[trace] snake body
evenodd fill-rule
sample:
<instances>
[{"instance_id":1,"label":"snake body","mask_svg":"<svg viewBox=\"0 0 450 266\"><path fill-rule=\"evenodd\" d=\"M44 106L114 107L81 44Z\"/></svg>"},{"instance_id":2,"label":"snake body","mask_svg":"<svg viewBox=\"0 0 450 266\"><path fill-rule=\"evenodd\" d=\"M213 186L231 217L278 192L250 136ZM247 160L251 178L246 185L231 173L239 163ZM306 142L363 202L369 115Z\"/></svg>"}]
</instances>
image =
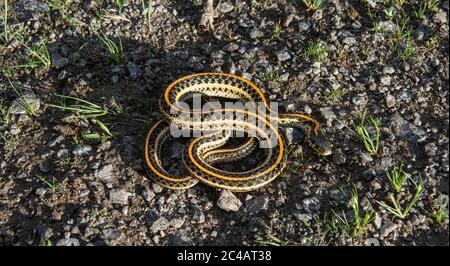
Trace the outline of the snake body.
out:
<instances>
[{"instance_id":1,"label":"snake body","mask_svg":"<svg viewBox=\"0 0 450 266\"><path fill-rule=\"evenodd\" d=\"M327 155L331 153L331 145L319 130L319 123L308 116L300 114L276 114L270 107L263 92L255 85L242 77L221 73L201 73L185 76L171 83L166 89L160 103L161 112L164 118L153 125L147 135L145 145L145 168L150 178L164 187L175 189L186 189L192 187L200 181L214 187L240 192L255 190L271 182L281 173L286 163L286 142L278 126L299 128L306 133L308 143L321 155ZM171 136L172 127L184 128L191 133L197 128L205 129L202 134L191 139L187 147L182 154L183 164L189 174L181 177L173 175L165 170L161 159L161 151L164 144ZM252 107L262 103L263 113L245 109L221 107L212 111L183 108L182 102L192 94L202 94L214 104L216 97L249 103ZM263 149L264 156L261 163L249 170L238 172L230 172L214 167L218 163L238 161L248 156L255 150L258 143L264 143L269 146ZM224 148L232 136L238 133L248 135L244 143L235 148Z\"/></svg>"}]
</instances>

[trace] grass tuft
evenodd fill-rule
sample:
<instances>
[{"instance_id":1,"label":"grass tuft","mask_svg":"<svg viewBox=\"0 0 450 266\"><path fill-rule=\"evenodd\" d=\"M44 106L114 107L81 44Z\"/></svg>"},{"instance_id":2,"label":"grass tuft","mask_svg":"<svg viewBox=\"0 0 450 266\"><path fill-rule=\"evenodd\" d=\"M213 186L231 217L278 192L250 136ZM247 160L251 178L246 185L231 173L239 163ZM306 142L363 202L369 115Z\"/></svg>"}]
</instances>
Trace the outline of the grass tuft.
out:
<instances>
[{"instance_id":1,"label":"grass tuft","mask_svg":"<svg viewBox=\"0 0 450 266\"><path fill-rule=\"evenodd\" d=\"M403 208L401 203L399 199L396 199L394 195L391 192L388 196L391 203L391 205L389 205L384 202L377 201L377 203L389 213L395 217L403 219L404 218L408 215L412 207L416 204L424 190L423 184L422 182L422 178L420 177L418 184L411 179L413 178L409 178L413 184L415 188L415 192L412 198L409 202L407 202L405 207Z\"/></svg>"},{"instance_id":2,"label":"grass tuft","mask_svg":"<svg viewBox=\"0 0 450 266\"><path fill-rule=\"evenodd\" d=\"M321 41L317 41L317 42L311 42L307 48L306 54L311 57L313 57L323 61L326 58L327 54L327 47L325 43Z\"/></svg>"},{"instance_id":3,"label":"grass tuft","mask_svg":"<svg viewBox=\"0 0 450 266\"><path fill-rule=\"evenodd\" d=\"M52 179L52 181L49 181L44 177L40 175L36 175L36 178L42 182L46 185L51 189L52 193L56 193L55 192L59 185L55 180L55 178Z\"/></svg>"},{"instance_id":4,"label":"grass tuft","mask_svg":"<svg viewBox=\"0 0 450 266\"><path fill-rule=\"evenodd\" d=\"M98 35L101 40L106 47L109 54L109 56L115 63L119 64L123 62L123 51L122 42L120 38L119 39L119 43L117 44L108 37L103 31L99 30Z\"/></svg>"},{"instance_id":5,"label":"grass tuft","mask_svg":"<svg viewBox=\"0 0 450 266\"><path fill-rule=\"evenodd\" d=\"M312 10L313 11L318 9L322 6L325 1L326 0L303 0L304 5L306 6L308 10Z\"/></svg>"},{"instance_id":6,"label":"grass tuft","mask_svg":"<svg viewBox=\"0 0 450 266\"><path fill-rule=\"evenodd\" d=\"M385 173L390 183L391 188L395 190L398 194L401 191L402 187L408 176L406 172L403 169L403 164L400 164L399 168L395 167L389 172L386 168Z\"/></svg>"},{"instance_id":7,"label":"grass tuft","mask_svg":"<svg viewBox=\"0 0 450 266\"><path fill-rule=\"evenodd\" d=\"M56 108L77 113L80 118L94 118L102 116L109 114L109 110L96 104L90 102L82 99L70 96L56 94L62 101L58 104L48 104L49 107ZM67 100L75 102L72 104L66 104L65 101Z\"/></svg>"}]
</instances>

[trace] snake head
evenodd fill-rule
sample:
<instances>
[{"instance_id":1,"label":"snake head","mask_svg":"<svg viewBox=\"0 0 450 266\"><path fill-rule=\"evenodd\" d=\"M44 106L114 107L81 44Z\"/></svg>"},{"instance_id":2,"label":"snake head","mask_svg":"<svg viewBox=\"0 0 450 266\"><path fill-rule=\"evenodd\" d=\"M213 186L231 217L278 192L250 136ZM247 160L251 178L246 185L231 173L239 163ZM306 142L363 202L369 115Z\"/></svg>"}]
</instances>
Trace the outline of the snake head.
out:
<instances>
[{"instance_id":1,"label":"snake head","mask_svg":"<svg viewBox=\"0 0 450 266\"><path fill-rule=\"evenodd\" d=\"M308 143L317 153L318 154L322 156L327 156L332 154L332 145L331 143L325 135L319 130L316 135L315 131L310 131L309 137L306 139L308 139Z\"/></svg>"}]
</instances>

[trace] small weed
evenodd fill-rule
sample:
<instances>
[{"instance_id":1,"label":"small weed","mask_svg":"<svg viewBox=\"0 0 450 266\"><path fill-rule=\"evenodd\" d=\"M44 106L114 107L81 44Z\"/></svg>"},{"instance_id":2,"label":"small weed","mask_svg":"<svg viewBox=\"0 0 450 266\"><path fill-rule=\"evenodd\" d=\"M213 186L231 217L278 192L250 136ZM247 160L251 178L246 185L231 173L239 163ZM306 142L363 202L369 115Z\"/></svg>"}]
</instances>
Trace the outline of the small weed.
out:
<instances>
[{"instance_id":1,"label":"small weed","mask_svg":"<svg viewBox=\"0 0 450 266\"><path fill-rule=\"evenodd\" d=\"M274 29L271 37L270 40L272 42L281 40L282 32L281 24L282 23L279 22L275 23Z\"/></svg>"},{"instance_id":2,"label":"small weed","mask_svg":"<svg viewBox=\"0 0 450 266\"><path fill-rule=\"evenodd\" d=\"M266 82L275 81L279 81L280 79L279 73L278 69L271 69L262 75L258 75L258 77L261 81Z\"/></svg>"},{"instance_id":3,"label":"small weed","mask_svg":"<svg viewBox=\"0 0 450 266\"><path fill-rule=\"evenodd\" d=\"M406 172L403 169L403 164L400 164L399 168L395 167L390 171L386 170L385 169L385 173L390 183L391 188L395 190L398 194L401 191L402 187L408 176Z\"/></svg>"},{"instance_id":4,"label":"small weed","mask_svg":"<svg viewBox=\"0 0 450 266\"><path fill-rule=\"evenodd\" d=\"M38 63L42 65L48 70L51 66L51 58L45 42L42 41L38 43L31 46L28 46L25 42L21 42L22 46L24 46L28 51L31 55L33 60L29 61L27 65L34 65Z\"/></svg>"},{"instance_id":5,"label":"small weed","mask_svg":"<svg viewBox=\"0 0 450 266\"><path fill-rule=\"evenodd\" d=\"M325 95L325 101L327 104L331 104L335 99L345 94L343 89L340 84L333 84L332 87L331 92Z\"/></svg>"},{"instance_id":6,"label":"small weed","mask_svg":"<svg viewBox=\"0 0 450 266\"><path fill-rule=\"evenodd\" d=\"M9 125L11 116L10 114L9 107L5 105L3 100L4 99L0 100L0 122L4 123L5 125Z\"/></svg>"},{"instance_id":7,"label":"small weed","mask_svg":"<svg viewBox=\"0 0 450 266\"><path fill-rule=\"evenodd\" d=\"M53 242L50 240L43 240L43 239L39 241L39 246L54 246Z\"/></svg>"},{"instance_id":8,"label":"small weed","mask_svg":"<svg viewBox=\"0 0 450 266\"><path fill-rule=\"evenodd\" d=\"M365 120L366 110L363 115L359 124L354 125L354 130L350 130L357 136L358 136L361 141L364 145L367 151L372 155L376 154L378 152L379 142L380 131L379 130L380 121L371 117L369 119L370 124L371 124L375 131L374 136L372 136L369 132L365 123Z\"/></svg>"},{"instance_id":9,"label":"small weed","mask_svg":"<svg viewBox=\"0 0 450 266\"><path fill-rule=\"evenodd\" d=\"M415 193L410 201L406 204L405 208L402 208L401 203L398 199L395 198L393 194L389 194L388 196L391 203L391 205L388 205L384 202L377 201L377 203L389 213L395 217L401 218L405 218L409 213L412 207L416 204L424 190L422 180L421 176L418 183L411 179L413 178L409 178L413 184L415 188Z\"/></svg>"},{"instance_id":10,"label":"small weed","mask_svg":"<svg viewBox=\"0 0 450 266\"><path fill-rule=\"evenodd\" d=\"M449 203L448 201L448 197L444 197L440 196L437 201L437 206L431 207L431 210L429 211L423 208L422 209L425 213L433 219L439 225L443 223L444 221L448 216L448 207Z\"/></svg>"},{"instance_id":11,"label":"small weed","mask_svg":"<svg viewBox=\"0 0 450 266\"><path fill-rule=\"evenodd\" d=\"M82 135L84 139L101 141L105 141L109 139L113 136L107 126L99 120L95 120L97 124L104 133L100 134L96 133L86 133Z\"/></svg>"},{"instance_id":12,"label":"small weed","mask_svg":"<svg viewBox=\"0 0 450 266\"><path fill-rule=\"evenodd\" d=\"M252 0L251 5L251 6L256 9L260 9L264 6L263 5L260 1L254 0Z\"/></svg>"},{"instance_id":13,"label":"small weed","mask_svg":"<svg viewBox=\"0 0 450 266\"><path fill-rule=\"evenodd\" d=\"M49 108L50 107L61 109L67 111L75 112L81 118L94 118L102 116L109 114L109 110L98 105L82 99L70 96L60 95L55 95L61 98L62 102L59 104L48 104ZM68 100L76 102L73 104L66 104L64 100Z\"/></svg>"},{"instance_id":14,"label":"small weed","mask_svg":"<svg viewBox=\"0 0 450 266\"><path fill-rule=\"evenodd\" d=\"M416 53L416 49L414 44L411 38L409 36L406 40L405 44L401 44L396 46L396 53L398 58L403 61L414 56Z\"/></svg>"},{"instance_id":15,"label":"small weed","mask_svg":"<svg viewBox=\"0 0 450 266\"><path fill-rule=\"evenodd\" d=\"M23 94L23 93L16 89L15 87L8 76L6 76L7 79L9 84L13 89L15 92L19 97L18 103L25 111L29 117L37 116L36 115L36 111L34 107Z\"/></svg>"},{"instance_id":16,"label":"small weed","mask_svg":"<svg viewBox=\"0 0 450 266\"><path fill-rule=\"evenodd\" d=\"M147 0L147 5L145 4L145 0L140 0L144 16L145 21L146 21L148 26L150 27L151 17L151 16L153 9L153 0Z\"/></svg>"},{"instance_id":17,"label":"small weed","mask_svg":"<svg viewBox=\"0 0 450 266\"><path fill-rule=\"evenodd\" d=\"M98 30L98 35L99 37L106 47L108 51L110 57L114 62L118 64L122 63L123 59L123 51L122 42L120 38L119 37L119 42L117 45L115 42L108 38L104 32L100 30L99 32Z\"/></svg>"},{"instance_id":18,"label":"small weed","mask_svg":"<svg viewBox=\"0 0 450 266\"><path fill-rule=\"evenodd\" d=\"M394 7L391 6L389 9L385 9L384 12L388 20L392 20L396 14L396 12L394 8Z\"/></svg>"},{"instance_id":19,"label":"small weed","mask_svg":"<svg viewBox=\"0 0 450 266\"><path fill-rule=\"evenodd\" d=\"M306 54L311 57L314 57L320 60L324 60L326 58L327 54L327 47L325 43L321 41L317 41L317 42L311 42L307 48Z\"/></svg>"},{"instance_id":20,"label":"small weed","mask_svg":"<svg viewBox=\"0 0 450 266\"><path fill-rule=\"evenodd\" d=\"M258 241L256 242L263 245L276 246L282 246L295 245L296 243L292 241L280 239L277 235L277 234L273 228L275 223L278 221L278 213L274 213L271 218L270 222L270 226L266 225L265 226L265 240Z\"/></svg>"},{"instance_id":21,"label":"small weed","mask_svg":"<svg viewBox=\"0 0 450 266\"><path fill-rule=\"evenodd\" d=\"M312 10L313 11L318 9L322 6L325 1L326 0L303 0L304 5L306 6L308 10Z\"/></svg>"},{"instance_id":22,"label":"small weed","mask_svg":"<svg viewBox=\"0 0 450 266\"><path fill-rule=\"evenodd\" d=\"M46 185L51 189L52 193L55 193L56 190L59 185L55 180L55 178L53 178L51 182L46 179L45 177L38 175L36 175L37 180L38 179Z\"/></svg>"},{"instance_id":23,"label":"small weed","mask_svg":"<svg viewBox=\"0 0 450 266\"><path fill-rule=\"evenodd\" d=\"M124 114L124 110L122 105L118 102L117 101L114 96L113 98L112 96L112 113L119 116Z\"/></svg>"},{"instance_id":24,"label":"small weed","mask_svg":"<svg viewBox=\"0 0 450 266\"><path fill-rule=\"evenodd\" d=\"M64 0L48 0L46 1L49 7L54 10L66 9L66 10L70 8L71 2L72 1Z\"/></svg>"},{"instance_id":25,"label":"small weed","mask_svg":"<svg viewBox=\"0 0 450 266\"><path fill-rule=\"evenodd\" d=\"M115 2L116 10L120 13L121 13L125 3L125 0L115 0Z\"/></svg>"},{"instance_id":26,"label":"small weed","mask_svg":"<svg viewBox=\"0 0 450 266\"><path fill-rule=\"evenodd\" d=\"M361 217L360 213L358 192L355 186L352 190L351 204L354 214L354 219L351 232L351 237L355 237L359 236L365 232L365 229L368 224L373 220L374 216L374 212L372 208L370 206L370 210L364 213L365 214Z\"/></svg>"}]
</instances>

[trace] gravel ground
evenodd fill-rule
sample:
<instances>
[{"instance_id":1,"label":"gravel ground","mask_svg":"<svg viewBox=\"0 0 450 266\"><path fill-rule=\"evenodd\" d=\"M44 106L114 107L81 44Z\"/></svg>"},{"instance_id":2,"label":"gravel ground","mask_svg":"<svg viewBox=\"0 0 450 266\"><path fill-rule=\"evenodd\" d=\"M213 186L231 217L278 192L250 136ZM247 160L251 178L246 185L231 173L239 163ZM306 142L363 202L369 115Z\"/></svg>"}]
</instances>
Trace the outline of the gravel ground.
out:
<instances>
[{"instance_id":1,"label":"gravel ground","mask_svg":"<svg viewBox=\"0 0 450 266\"><path fill-rule=\"evenodd\" d=\"M8 35L2 25L0 94L2 113L0 127L0 245L353 245L448 245L448 207L449 173L448 150L449 109L448 102L448 1L438 1L437 7L419 14L420 1L392 1L372 0L350 1L328 0L318 10L308 10L301 0L214 1L213 21L205 26L200 25L205 4L198 0L184 1L154 0L147 13L139 0L125 0L120 12L113 1L89 0L16 0L8 5ZM317 157L307 146L293 145L287 170L276 180L260 190L247 193L231 193L200 184L190 190L176 191L164 189L146 178L142 165L143 142L146 131L159 117L157 101L167 85L183 75L206 71L217 71L239 75L251 80L262 88L271 101L277 101L284 110L309 114L321 121L333 144L333 155L325 158ZM94 118L79 118L72 113L48 106L59 101L55 93L84 99L110 109L110 114L97 118L108 127L113 137L101 141L83 138L83 134L92 133L107 135ZM364 112L381 122L378 153L371 155L351 130ZM410 177L398 193L392 189L384 171L401 164ZM112 59L98 34L99 28L116 44L120 38L124 55ZM404 211L410 201L414 203L405 217L396 217L378 202L390 204L389 195L394 195ZM47 66L29 51L39 43L45 44L49 52L50 61ZM183 144L175 140L168 151L172 153L165 162L179 172L177 152ZM359 202L356 216L352 203L352 188L357 188ZM357 223L357 217L372 212L374 216L365 224ZM114 114L115 101L123 108L122 115ZM419 194L413 180L419 185L419 176L423 182L423 192ZM24 101L30 105L34 114L24 108ZM374 128L368 125L370 136L375 134Z\"/></svg>"}]
</instances>

